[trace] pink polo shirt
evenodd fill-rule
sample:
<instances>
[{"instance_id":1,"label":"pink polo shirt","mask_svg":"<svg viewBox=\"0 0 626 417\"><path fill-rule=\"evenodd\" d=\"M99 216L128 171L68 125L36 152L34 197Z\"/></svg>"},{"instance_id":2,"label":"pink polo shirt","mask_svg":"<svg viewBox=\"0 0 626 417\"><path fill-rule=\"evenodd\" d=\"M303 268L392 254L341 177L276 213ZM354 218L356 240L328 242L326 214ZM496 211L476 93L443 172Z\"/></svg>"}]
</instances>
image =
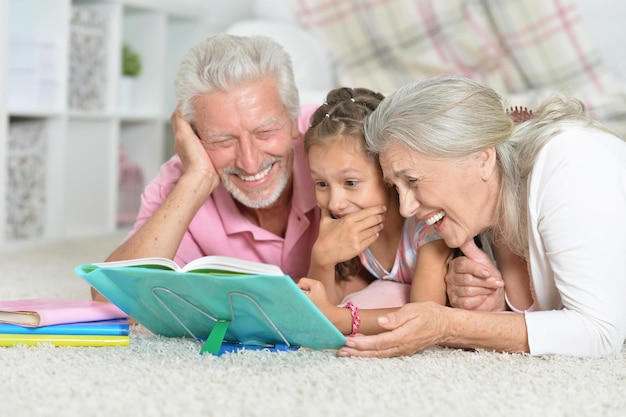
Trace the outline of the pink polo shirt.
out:
<instances>
[{"instance_id":1,"label":"pink polo shirt","mask_svg":"<svg viewBox=\"0 0 626 417\"><path fill-rule=\"evenodd\" d=\"M312 247L318 235L320 213L316 201L314 187L303 145L303 134L309 126L310 117L318 105L301 106L301 114L298 120L300 136L294 143L293 198L285 238L281 237L255 225L242 215L231 196L222 185L218 186L197 213L185 233L174 260L181 266L199 257L210 255L221 255L278 265L285 273L295 279L306 276L309 268ZM134 227L128 236L133 235L159 207L174 187L183 172L183 166L178 156L174 156L162 165L158 174L144 190L141 207Z\"/></svg>"}]
</instances>

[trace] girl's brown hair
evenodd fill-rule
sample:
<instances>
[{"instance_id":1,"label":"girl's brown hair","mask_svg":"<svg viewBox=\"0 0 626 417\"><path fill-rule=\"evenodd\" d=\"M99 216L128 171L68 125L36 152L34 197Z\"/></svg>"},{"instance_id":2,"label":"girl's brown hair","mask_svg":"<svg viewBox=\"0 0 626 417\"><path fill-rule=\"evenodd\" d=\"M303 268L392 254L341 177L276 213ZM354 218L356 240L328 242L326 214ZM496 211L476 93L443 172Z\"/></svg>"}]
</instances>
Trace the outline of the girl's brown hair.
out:
<instances>
[{"instance_id":1,"label":"girl's brown hair","mask_svg":"<svg viewBox=\"0 0 626 417\"><path fill-rule=\"evenodd\" d=\"M311 116L311 124L304 136L304 146L307 154L312 146L325 144L328 139L340 137L360 139L359 144L366 155L371 157L378 164L377 157L367 152L365 145L364 123L366 118L375 110L385 97L381 94L365 88L354 88L342 87L330 91L327 95L326 100ZM368 274L357 256L347 261L340 263L335 266L336 277L341 280L348 280L350 276Z\"/></svg>"}]
</instances>

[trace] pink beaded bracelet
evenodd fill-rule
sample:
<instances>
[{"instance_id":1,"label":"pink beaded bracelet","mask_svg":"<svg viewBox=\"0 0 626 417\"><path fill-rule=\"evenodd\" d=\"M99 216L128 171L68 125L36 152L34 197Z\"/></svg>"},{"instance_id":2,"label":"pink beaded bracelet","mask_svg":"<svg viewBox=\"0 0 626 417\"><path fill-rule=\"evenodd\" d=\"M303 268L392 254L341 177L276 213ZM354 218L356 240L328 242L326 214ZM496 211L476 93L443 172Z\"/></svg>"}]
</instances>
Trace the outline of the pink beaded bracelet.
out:
<instances>
[{"instance_id":1,"label":"pink beaded bracelet","mask_svg":"<svg viewBox=\"0 0 626 417\"><path fill-rule=\"evenodd\" d=\"M351 336L353 336L357 334L360 328L361 320L360 321L359 311L357 306L351 302L349 302L344 305L344 307L349 309L351 313L352 319L352 331L350 335Z\"/></svg>"}]
</instances>

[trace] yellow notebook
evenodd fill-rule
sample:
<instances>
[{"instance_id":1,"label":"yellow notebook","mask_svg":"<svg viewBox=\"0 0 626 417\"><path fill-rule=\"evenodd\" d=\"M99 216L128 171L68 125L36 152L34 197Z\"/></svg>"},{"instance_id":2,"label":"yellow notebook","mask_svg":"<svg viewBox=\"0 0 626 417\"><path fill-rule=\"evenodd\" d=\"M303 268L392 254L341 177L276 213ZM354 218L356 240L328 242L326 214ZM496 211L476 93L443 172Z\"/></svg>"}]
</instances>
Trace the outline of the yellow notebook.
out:
<instances>
[{"instance_id":1,"label":"yellow notebook","mask_svg":"<svg viewBox=\"0 0 626 417\"><path fill-rule=\"evenodd\" d=\"M130 342L130 336L84 335L65 335L43 334L0 334L0 346L9 346L22 345L35 346L44 343L50 343L55 346L79 346L86 347L93 346L97 347L102 346L128 346Z\"/></svg>"}]
</instances>

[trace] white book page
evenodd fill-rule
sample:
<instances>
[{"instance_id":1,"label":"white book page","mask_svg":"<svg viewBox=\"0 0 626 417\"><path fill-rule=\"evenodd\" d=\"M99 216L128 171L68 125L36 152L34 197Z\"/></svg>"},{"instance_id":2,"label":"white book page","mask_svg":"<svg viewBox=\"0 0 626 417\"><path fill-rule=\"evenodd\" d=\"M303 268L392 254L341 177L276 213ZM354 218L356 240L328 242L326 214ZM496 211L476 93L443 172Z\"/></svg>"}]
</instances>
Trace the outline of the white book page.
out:
<instances>
[{"instance_id":1,"label":"white book page","mask_svg":"<svg viewBox=\"0 0 626 417\"><path fill-rule=\"evenodd\" d=\"M92 263L99 267L105 267L110 268L117 267L140 266L159 266L166 267L173 270L177 271L181 270L180 266L176 264L173 260L165 258L159 257L150 257L146 258L142 258L127 260L114 261L98 263Z\"/></svg>"},{"instance_id":2,"label":"white book page","mask_svg":"<svg viewBox=\"0 0 626 417\"><path fill-rule=\"evenodd\" d=\"M278 266L274 265L223 256L206 256L194 260L190 262L181 269L183 271L190 271L202 269L213 269L234 272L258 275L285 275Z\"/></svg>"}]
</instances>

